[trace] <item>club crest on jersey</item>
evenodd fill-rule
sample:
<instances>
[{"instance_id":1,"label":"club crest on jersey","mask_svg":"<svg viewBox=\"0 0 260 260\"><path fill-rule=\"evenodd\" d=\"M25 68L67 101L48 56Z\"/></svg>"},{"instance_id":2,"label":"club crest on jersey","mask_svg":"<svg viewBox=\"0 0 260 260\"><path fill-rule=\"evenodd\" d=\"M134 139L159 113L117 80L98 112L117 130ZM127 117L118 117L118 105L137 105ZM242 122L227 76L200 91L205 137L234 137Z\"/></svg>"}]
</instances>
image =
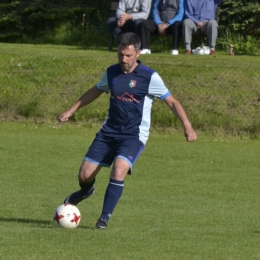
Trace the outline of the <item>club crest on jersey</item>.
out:
<instances>
[{"instance_id":1,"label":"club crest on jersey","mask_svg":"<svg viewBox=\"0 0 260 260\"><path fill-rule=\"evenodd\" d=\"M132 88L136 87L136 85L137 81L135 80L131 80L129 84L130 87Z\"/></svg>"}]
</instances>

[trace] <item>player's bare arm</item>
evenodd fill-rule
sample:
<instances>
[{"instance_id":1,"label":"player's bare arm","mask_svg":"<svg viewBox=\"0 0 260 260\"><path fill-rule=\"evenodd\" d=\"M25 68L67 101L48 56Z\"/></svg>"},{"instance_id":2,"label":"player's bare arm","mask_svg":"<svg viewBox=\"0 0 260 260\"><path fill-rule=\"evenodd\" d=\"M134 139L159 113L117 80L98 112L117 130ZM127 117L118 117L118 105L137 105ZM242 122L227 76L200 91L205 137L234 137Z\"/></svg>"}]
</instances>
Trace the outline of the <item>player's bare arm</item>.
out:
<instances>
[{"instance_id":1,"label":"player's bare arm","mask_svg":"<svg viewBox=\"0 0 260 260\"><path fill-rule=\"evenodd\" d=\"M183 125L184 129L184 133L187 141L194 141L197 139L197 135L192 126L180 102L171 95L164 99L164 100L166 103L170 108L177 118L179 118L179 119Z\"/></svg>"},{"instance_id":2,"label":"player's bare arm","mask_svg":"<svg viewBox=\"0 0 260 260\"><path fill-rule=\"evenodd\" d=\"M99 91L95 86L93 87L84 93L72 107L66 111L60 114L58 118L60 122L66 122L77 110L86 105L89 104L99 97L103 92Z\"/></svg>"}]
</instances>

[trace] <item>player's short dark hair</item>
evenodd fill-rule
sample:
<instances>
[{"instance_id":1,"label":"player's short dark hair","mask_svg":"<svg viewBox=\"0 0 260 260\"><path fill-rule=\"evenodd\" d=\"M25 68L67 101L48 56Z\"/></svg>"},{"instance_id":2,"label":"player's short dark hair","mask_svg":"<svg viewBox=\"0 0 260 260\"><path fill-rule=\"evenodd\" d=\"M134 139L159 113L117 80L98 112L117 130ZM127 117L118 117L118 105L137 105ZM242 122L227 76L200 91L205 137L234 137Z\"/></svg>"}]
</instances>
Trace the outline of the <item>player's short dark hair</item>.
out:
<instances>
[{"instance_id":1,"label":"player's short dark hair","mask_svg":"<svg viewBox=\"0 0 260 260\"><path fill-rule=\"evenodd\" d=\"M134 46L136 51L140 50L141 46L141 41L138 35L132 32L126 32L128 33L123 33L123 34L119 36L118 41L118 46L120 45L127 46L132 45Z\"/></svg>"}]
</instances>

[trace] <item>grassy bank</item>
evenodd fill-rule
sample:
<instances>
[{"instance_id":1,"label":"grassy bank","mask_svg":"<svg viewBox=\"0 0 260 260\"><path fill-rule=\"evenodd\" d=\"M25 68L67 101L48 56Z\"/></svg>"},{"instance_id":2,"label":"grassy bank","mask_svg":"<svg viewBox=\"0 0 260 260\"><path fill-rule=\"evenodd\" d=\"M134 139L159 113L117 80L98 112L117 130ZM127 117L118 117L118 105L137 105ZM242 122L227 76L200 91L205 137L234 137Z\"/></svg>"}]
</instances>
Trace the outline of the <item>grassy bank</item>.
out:
<instances>
[{"instance_id":1,"label":"grassy bank","mask_svg":"<svg viewBox=\"0 0 260 260\"><path fill-rule=\"evenodd\" d=\"M259 56L230 56L220 51L216 57L206 56L187 56L181 55L174 57L165 52L140 57L143 62L157 71L162 77L174 96L180 100L186 110L191 121L196 129L208 133L219 133L223 135L227 134L256 137L260 136L260 95ZM21 121L28 120L38 122L52 122L56 120L57 114L68 108L85 90L92 86L98 81L106 67L117 62L116 52L107 52L107 50L85 50L75 47L43 45L30 45L0 44L0 121ZM103 95L98 101L76 113L73 119L78 122L99 122L105 119L107 113L108 95ZM167 128L180 128L179 124L162 102L155 100L153 111L153 126Z\"/></svg>"}]
</instances>

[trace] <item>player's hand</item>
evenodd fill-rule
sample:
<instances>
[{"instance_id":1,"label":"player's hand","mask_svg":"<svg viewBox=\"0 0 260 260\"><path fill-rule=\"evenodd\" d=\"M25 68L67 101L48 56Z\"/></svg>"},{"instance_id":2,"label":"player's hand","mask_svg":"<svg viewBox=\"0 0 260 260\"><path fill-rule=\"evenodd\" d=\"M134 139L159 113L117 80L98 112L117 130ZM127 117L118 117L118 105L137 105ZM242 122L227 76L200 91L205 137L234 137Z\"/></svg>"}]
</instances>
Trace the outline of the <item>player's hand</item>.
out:
<instances>
[{"instance_id":1,"label":"player's hand","mask_svg":"<svg viewBox=\"0 0 260 260\"><path fill-rule=\"evenodd\" d=\"M58 117L59 122L65 122L69 120L69 119L72 115L72 114L69 110L67 111L66 111L60 114Z\"/></svg>"},{"instance_id":2,"label":"player's hand","mask_svg":"<svg viewBox=\"0 0 260 260\"><path fill-rule=\"evenodd\" d=\"M195 131L194 131L192 127L188 127L190 128L186 128L184 132L185 136L187 141L191 142L196 140L197 139L197 135Z\"/></svg>"}]
</instances>

